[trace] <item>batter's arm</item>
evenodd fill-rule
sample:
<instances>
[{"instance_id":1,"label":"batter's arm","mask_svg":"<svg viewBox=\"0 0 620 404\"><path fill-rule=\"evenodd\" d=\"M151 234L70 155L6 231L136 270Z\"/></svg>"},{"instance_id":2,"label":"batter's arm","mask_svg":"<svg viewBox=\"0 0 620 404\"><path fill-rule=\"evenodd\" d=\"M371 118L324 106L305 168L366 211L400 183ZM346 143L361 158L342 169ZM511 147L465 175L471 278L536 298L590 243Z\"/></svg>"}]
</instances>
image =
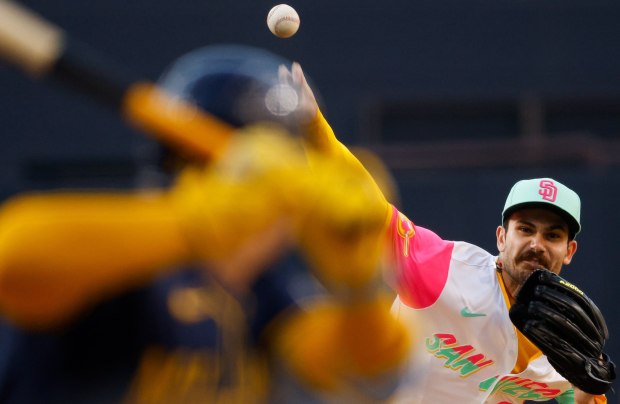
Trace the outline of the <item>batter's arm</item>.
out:
<instances>
[{"instance_id":1,"label":"batter's arm","mask_svg":"<svg viewBox=\"0 0 620 404\"><path fill-rule=\"evenodd\" d=\"M17 196L0 206L0 313L23 325L34 327L48 327L69 319L89 305L106 297L143 284L159 274L185 264L204 263L209 273L230 287L241 291L272 261L287 242L289 219L279 226L280 220L289 218L297 205L307 200L283 185L288 184L311 187L306 194L311 195L312 183L302 147L283 134L257 127L245 129L233 143L238 148L213 165L188 167L181 172L170 189L147 192L107 193L45 193Z\"/></svg>"},{"instance_id":2,"label":"batter's arm","mask_svg":"<svg viewBox=\"0 0 620 404\"><path fill-rule=\"evenodd\" d=\"M93 302L109 295L142 283L175 264L188 260L190 251L165 193L154 192L141 194L87 194L71 193L37 194L18 196L5 203L0 210L0 313L20 325L31 327L47 327L62 323Z\"/></svg>"}]
</instances>

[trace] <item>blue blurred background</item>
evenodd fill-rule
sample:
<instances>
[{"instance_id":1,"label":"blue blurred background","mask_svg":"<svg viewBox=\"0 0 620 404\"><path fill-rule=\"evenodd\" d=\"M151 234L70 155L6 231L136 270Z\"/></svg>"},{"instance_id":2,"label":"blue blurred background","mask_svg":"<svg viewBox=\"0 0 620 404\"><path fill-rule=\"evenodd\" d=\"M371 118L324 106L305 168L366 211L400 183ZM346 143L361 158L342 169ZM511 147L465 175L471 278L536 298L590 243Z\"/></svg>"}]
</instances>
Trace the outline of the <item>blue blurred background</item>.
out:
<instances>
[{"instance_id":1,"label":"blue blurred background","mask_svg":"<svg viewBox=\"0 0 620 404\"><path fill-rule=\"evenodd\" d=\"M148 79L155 80L167 65L182 53L210 43L239 43L260 46L300 62L321 97L324 114L344 143L369 147L380 155L392 171L400 192L400 207L412 220L439 233L443 238L469 241L495 252L495 231L508 189L517 179L550 176L568 185L581 194L583 205L579 253L563 274L593 297L607 317L611 333L608 349L612 357L620 362L620 324L617 289L620 278L615 250L620 242L620 70L620 3L616 0L396 0L390 1L290 0L301 16L300 32L290 39L275 38L266 27L266 14L276 2L261 0L141 0L125 1L29 0L24 3L61 26L73 36L101 50ZM13 68L0 64L0 127L3 135L0 151L0 192L3 198L24 190L68 187L131 188L141 181L139 166L150 141L126 125L113 110L105 108L85 96L49 82L32 81ZM618 402L617 394L610 393L610 402Z\"/></svg>"}]
</instances>

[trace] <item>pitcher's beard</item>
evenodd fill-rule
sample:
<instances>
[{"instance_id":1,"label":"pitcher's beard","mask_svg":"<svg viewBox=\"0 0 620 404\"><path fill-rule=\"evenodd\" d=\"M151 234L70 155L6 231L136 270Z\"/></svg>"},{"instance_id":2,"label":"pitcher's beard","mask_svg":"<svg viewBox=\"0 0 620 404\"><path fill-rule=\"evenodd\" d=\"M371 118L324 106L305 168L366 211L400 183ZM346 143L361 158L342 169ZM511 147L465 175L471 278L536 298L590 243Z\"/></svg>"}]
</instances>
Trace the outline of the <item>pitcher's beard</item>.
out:
<instances>
[{"instance_id":1,"label":"pitcher's beard","mask_svg":"<svg viewBox=\"0 0 620 404\"><path fill-rule=\"evenodd\" d=\"M520 289L526 281L532 274L535 270L541 268L545 268L541 265L535 267L527 268L520 268L518 263L515 265L508 265L504 264L500 270L506 276L510 279L510 285L506 285L513 291L509 292L510 293L516 295Z\"/></svg>"}]
</instances>

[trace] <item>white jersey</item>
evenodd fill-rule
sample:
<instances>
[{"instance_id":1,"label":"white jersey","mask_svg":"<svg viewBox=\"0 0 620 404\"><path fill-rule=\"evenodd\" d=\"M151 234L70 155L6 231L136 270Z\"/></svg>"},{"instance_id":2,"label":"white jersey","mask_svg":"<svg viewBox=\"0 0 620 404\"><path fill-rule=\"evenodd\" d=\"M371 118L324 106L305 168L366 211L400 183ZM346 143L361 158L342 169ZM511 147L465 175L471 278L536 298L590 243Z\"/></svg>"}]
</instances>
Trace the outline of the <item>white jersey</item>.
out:
<instances>
[{"instance_id":1,"label":"white jersey","mask_svg":"<svg viewBox=\"0 0 620 404\"><path fill-rule=\"evenodd\" d=\"M392 310L412 331L414 347L406 376L395 396L394 402L413 403L521 403L525 400L546 401L554 398L561 403L574 402L572 385L558 374L540 352L527 359L525 368L518 374L511 374L517 363L519 338L508 314L508 303L495 263L496 257L482 249L469 243L446 241L427 229L417 227L394 208L389 229L396 289L398 293Z\"/></svg>"}]
</instances>

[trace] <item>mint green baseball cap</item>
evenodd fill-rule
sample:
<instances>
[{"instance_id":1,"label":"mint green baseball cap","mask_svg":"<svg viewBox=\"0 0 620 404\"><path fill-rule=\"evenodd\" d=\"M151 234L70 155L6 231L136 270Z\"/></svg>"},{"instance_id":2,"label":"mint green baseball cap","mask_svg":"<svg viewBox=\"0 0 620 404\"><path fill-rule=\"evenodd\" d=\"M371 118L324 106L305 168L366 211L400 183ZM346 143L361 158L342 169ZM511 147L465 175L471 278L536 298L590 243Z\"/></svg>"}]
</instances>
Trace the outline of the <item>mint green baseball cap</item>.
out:
<instances>
[{"instance_id":1,"label":"mint green baseball cap","mask_svg":"<svg viewBox=\"0 0 620 404\"><path fill-rule=\"evenodd\" d=\"M506 201L502 214L502 221L509 217L514 211L525 208L532 207L547 207L553 210L561 216L567 222L571 239L575 237L581 230L580 219L580 213L581 203L578 194L561 183L551 178L538 178L518 181L511 189Z\"/></svg>"}]
</instances>

